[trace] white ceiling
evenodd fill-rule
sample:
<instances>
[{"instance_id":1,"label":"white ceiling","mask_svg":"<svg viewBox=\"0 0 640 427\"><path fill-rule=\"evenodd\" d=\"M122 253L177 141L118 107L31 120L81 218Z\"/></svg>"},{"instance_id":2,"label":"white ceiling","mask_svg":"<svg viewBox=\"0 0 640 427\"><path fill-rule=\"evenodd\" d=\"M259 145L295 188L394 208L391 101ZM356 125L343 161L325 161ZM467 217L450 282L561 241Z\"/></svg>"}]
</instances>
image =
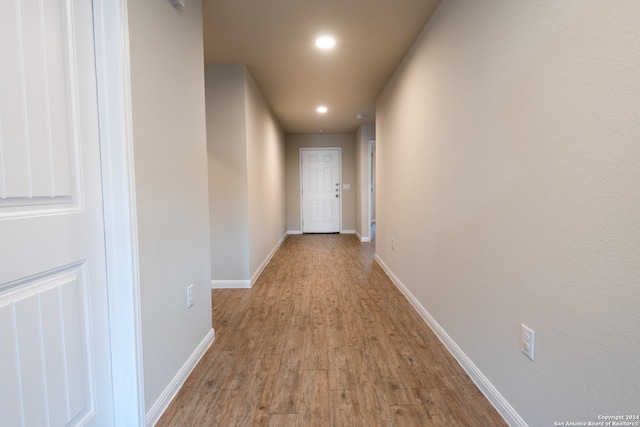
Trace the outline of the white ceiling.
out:
<instances>
[{"instance_id":1,"label":"white ceiling","mask_svg":"<svg viewBox=\"0 0 640 427\"><path fill-rule=\"evenodd\" d=\"M245 64L283 127L286 133L354 132L360 124L374 123L375 117L375 101L386 83L441 0L204 0L204 37L205 59L207 63ZM336 47L331 51L321 51L315 47L315 38L327 33L337 39ZM314 110L321 103L330 109L325 115L320 115ZM357 114L365 114L365 119L356 119Z\"/></svg>"}]
</instances>

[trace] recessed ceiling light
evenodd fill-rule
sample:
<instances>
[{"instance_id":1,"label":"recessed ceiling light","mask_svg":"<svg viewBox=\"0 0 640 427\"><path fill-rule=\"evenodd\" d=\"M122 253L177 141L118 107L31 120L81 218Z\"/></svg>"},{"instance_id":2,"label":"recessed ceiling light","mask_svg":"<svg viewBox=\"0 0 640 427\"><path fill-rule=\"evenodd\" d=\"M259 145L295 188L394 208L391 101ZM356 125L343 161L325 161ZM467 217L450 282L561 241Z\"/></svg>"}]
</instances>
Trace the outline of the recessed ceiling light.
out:
<instances>
[{"instance_id":1,"label":"recessed ceiling light","mask_svg":"<svg viewBox=\"0 0 640 427\"><path fill-rule=\"evenodd\" d=\"M318 106L316 109L317 112L321 114L323 114L327 112L328 110L329 109L325 106Z\"/></svg>"},{"instance_id":2,"label":"recessed ceiling light","mask_svg":"<svg viewBox=\"0 0 640 427\"><path fill-rule=\"evenodd\" d=\"M334 47L336 42L334 38L327 36L321 36L323 37L319 37L316 41L316 45L318 48L325 49L330 49Z\"/></svg>"}]
</instances>

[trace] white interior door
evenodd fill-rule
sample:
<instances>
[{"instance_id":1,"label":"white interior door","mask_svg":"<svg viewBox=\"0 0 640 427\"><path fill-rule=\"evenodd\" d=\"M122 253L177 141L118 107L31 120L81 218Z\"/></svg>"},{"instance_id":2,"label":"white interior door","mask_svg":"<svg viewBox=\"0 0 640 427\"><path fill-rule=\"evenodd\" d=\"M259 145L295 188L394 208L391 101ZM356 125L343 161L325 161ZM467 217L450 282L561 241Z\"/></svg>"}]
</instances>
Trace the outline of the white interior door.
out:
<instances>
[{"instance_id":1,"label":"white interior door","mask_svg":"<svg viewBox=\"0 0 640 427\"><path fill-rule=\"evenodd\" d=\"M302 233L336 233L340 231L341 192L340 183L340 170L341 164L340 149L301 149Z\"/></svg>"},{"instance_id":2,"label":"white interior door","mask_svg":"<svg viewBox=\"0 0 640 427\"><path fill-rule=\"evenodd\" d=\"M0 22L0 208L0 414L1 424L15 426L113 425L112 387L107 303L99 145L91 0L24 0L4 2Z\"/></svg>"}]
</instances>

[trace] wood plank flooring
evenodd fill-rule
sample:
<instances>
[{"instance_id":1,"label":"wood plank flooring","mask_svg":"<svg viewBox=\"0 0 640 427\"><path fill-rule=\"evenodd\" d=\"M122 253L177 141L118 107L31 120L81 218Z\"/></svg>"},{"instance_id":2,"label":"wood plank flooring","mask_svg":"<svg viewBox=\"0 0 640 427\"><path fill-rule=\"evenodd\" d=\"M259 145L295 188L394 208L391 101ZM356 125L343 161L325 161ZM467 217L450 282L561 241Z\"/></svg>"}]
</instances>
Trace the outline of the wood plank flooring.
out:
<instances>
[{"instance_id":1,"label":"wood plank flooring","mask_svg":"<svg viewBox=\"0 0 640 427\"><path fill-rule=\"evenodd\" d=\"M160 420L158 426L505 426L504 421L373 259L374 244L360 243L354 236L336 235L294 235L287 238L252 289L212 290L212 316L217 338Z\"/></svg>"}]
</instances>

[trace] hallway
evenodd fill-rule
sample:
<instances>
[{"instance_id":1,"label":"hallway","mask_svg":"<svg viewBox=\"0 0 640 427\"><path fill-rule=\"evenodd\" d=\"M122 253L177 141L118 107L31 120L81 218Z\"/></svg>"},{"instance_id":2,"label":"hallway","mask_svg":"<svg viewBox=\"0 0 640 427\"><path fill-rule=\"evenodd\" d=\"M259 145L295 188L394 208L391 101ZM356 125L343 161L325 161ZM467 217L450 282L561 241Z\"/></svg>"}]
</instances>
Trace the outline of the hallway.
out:
<instances>
[{"instance_id":1,"label":"hallway","mask_svg":"<svg viewBox=\"0 0 640 427\"><path fill-rule=\"evenodd\" d=\"M212 290L213 323L217 338L158 423L158 426L239 426L262 425L295 426L500 426L506 424L374 260L374 244L359 243L352 235L292 235L287 238L252 289Z\"/></svg>"}]
</instances>

